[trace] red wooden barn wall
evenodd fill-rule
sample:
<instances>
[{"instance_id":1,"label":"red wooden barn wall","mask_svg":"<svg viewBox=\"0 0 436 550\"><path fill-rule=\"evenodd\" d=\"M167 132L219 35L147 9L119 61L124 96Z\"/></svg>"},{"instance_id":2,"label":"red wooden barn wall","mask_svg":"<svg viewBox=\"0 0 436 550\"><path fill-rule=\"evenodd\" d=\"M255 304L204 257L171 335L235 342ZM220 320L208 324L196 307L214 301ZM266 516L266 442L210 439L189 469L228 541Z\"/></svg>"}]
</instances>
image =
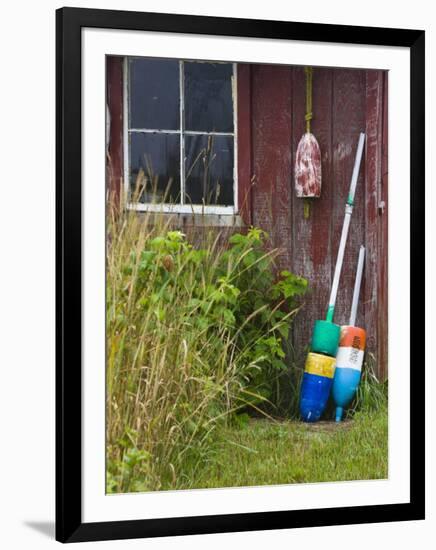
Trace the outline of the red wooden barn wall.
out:
<instances>
[{"instance_id":1,"label":"red wooden barn wall","mask_svg":"<svg viewBox=\"0 0 436 550\"><path fill-rule=\"evenodd\" d=\"M368 339L367 348L376 358L375 368L381 378L387 377L387 77L383 71L346 69L315 69L313 77L313 110L312 131L318 139L322 154L322 196L311 201L309 219L303 216L304 201L295 197L293 186L293 165L298 142L305 129L305 68L262 65L251 65L251 159L254 184L252 191L252 221L270 232L272 245L281 249L280 266L308 278L311 290L303 309L295 319L294 332L295 348L301 350L309 342L314 320L324 318L331 286L359 132L364 131L367 136L364 161L361 167L336 307L335 322L347 324L350 310L359 246L364 243L366 249L366 261L357 321L357 325L366 328Z\"/></svg>"},{"instance_id":2,"label":"red wooden barn wall","mask_svg":"<svg viewBox=\"0 0 436 550\"><path fill-rule=\"evenodd\" d=\"M303 216L303 201L295 197L293 187L293 163L298 142L305 129L305 76L303 67L239 64L238 69L238 178L240 213L245 223L259 226L269 232L272 246L280 249L279 268L291 270L309 279L311 290L294 323L294 345L304 359L304 347L309 343L314 320L324 318L331 285L359 132L364 131L367 136L364 161L361 167L337 302L335 322L347 324L350 309L358 251L361 244L366 245L366 259L357 324L367 330L367 350L374 355L376 371L382 379L387 377L387 227L387 72L371 70L315 68L313 76L313 110L312 131L318 139L322 154L322 196L311 201L309 219ZM108 79L107 100L111 118L110 140L108 146L108 184L111 192L119 193L123 175L122 120L122 57L110 57L107 62Z\"/></svg>"},{"instance_id":3,"label":"red wooden barn wall","mask_svg":"<svg viewBox=\"0 0 436 550\"><path fill-rule=\"evenodd\" d=\"M107 58L106 71L107 69L107 89L106 98L109 116L110 134L106 150L107 164L107 180L110 193L119 198L121 190L123 187L123 125L123 57L111 56Z\"/></svg>"}]
</instances>

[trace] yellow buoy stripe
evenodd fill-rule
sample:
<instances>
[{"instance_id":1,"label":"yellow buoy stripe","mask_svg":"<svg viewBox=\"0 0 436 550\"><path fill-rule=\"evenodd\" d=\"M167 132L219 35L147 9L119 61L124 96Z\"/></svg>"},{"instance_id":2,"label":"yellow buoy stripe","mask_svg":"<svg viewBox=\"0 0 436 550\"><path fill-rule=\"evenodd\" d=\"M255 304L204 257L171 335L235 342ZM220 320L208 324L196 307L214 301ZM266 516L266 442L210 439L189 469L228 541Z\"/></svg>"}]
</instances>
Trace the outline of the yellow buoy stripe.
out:
<instances>
[{"instance_id":1,"label":"yellow buoy stripe","mask_svg":"<svg viewBox=\"0 0 436 550\"><path fill-rule=\"evenodd\" d=\"M333 378L335 370L336 358L314 353L309 353L306 361L305 368L305 372L316 375L320 376L324 376L329 378Z\"/></svg>"}]
</instances>

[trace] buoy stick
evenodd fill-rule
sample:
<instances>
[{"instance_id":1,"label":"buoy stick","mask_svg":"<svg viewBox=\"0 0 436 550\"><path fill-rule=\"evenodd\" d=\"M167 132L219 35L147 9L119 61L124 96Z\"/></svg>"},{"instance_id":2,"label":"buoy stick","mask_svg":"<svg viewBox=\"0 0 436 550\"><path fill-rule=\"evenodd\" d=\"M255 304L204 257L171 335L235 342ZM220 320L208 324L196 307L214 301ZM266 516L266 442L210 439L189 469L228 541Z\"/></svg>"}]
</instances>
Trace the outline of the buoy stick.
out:
<instances>
[{"instance_id":1,"label":"buoy stick","mask_svg":"<svg viewBox=\"0 0 436 550\"><path fill-rule=\"evenodd\" d=\"M345 216L338 253L331 292L328 307L326 321L333 322L334 312L337 294L342 267L351 216L353 209L355 192L357 183L360 166L365 139L365 133L360 133L350 187L349 193L345 209Z\"/></svg>"},{"instance_id":2,"label":"buoy stick","mask_svg":"<svg viewBox=\"0 0 436 550\"><path fill-rule=\"evenodd\" d=\"M352 304L349 323L350 326L355 326L360 290L363 271L365 252L365 247L362 245L360 248L356 276L354 289L353 294Z\"/></svg>"}]
</instances>

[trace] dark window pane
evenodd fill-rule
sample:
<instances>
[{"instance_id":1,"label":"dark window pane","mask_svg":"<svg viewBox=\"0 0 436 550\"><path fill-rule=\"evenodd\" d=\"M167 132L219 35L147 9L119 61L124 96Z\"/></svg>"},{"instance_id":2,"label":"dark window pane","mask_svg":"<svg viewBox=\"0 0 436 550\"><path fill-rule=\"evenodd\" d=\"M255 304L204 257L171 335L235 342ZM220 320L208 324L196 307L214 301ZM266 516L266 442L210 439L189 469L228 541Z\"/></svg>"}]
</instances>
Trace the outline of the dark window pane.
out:
<instances>
[{"instance_id":1,"label":"dark window pane","mask_svg":"<svg viewBox=\"0 0 436 550\"><path fill-rule=\"evenodd\" d=\"M189 204L210 204L230 206L234 204L233 189L233 165L234 161L233 146L233 137L227 136L212 136L196 135L192 136L186 135L185 140L185 201Z\"/></svg>"},{"instance_id":2,"label":"dark window pane","mask_svg":"<svg viewBox=\"0 0 436 550\"><path fill-rule=\"evenodd\" d=\"M151 59L142 58L129 60L130 68L130 128L136 128L178 130L180 126L179 79L179 61L173 60Z\"/></svg>"},{"instance_id":3,"label":"dark window pane","mask_svg":"<svg viewBox=\"0 0 436 550\"><path fill-rule=\"evenodd\" d=\"M233 109L231 77L234 71L231 64L184 62L185 99L185 129L189 131L218 132L233 132Z\"/></svg>"},{"instance_id":4,"label":"dark window pane","mask_svg":"<svg viewBox=\"0 0 436 550\"><path fill-rule=\"evenodd\" d=\"M149 203L153 202L180 203L180 138L178 134L164 134L130 133L130 180L132 192L137 198L139 195L139 202Z\"/></svg>"}]
</instances>

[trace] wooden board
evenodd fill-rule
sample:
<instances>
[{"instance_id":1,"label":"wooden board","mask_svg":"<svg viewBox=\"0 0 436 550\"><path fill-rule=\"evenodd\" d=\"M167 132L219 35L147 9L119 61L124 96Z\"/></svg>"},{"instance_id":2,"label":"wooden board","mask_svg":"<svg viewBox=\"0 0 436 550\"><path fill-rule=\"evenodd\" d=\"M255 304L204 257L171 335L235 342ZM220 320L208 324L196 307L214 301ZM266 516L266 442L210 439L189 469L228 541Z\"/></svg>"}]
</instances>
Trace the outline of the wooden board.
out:
<instances>
[{"instance_id":1,"label":"wooden board","mask_svg":"<svg viewBox=\"0 0 436 550\"><path fill-rule=\"evenodd\" d=\"M378 326L378 331L377 352L379 368L379 375L382 380L388 378L388 213L388 105L388 71L379 75L383 82L382 143L381 176L380 180L379 197L380 200L378 214L378 251L379 255L378 276L378 314L377 318Z\"/></svg>"},{"instance_id":2,"label":"wooden board","mask_svg":"<svg viewBox=\"0 0 436 550\"><path fill-rule=\"evenodd\" d=\"M332 214L332 274L334 270L344 218L344 212L354 164L356 150L360 132L365 132L365 71L342 69L333 70L332 134L333 140L332 177L333 181ZM358 255L360 246L365 243L365 163L361 162L355 197L355 204L352 215L337 298L335 317L335 322L341 325L348 324L351 306ZM366 281L364 277L362 285L362 294L356 321L357 326L364 328L365 301L364 297ZM367 249L366 257L370 256L372 249Z\"/></svg>"},{"instance_id":3,"label":"wooden board","mask_svg":"<svg viewBox=\"0 0 436 550\"><path fill-rule=\"evenodd\" d=\"M270 235L270 245L281 250L278 260L278 268L282 269L292 264L291 249L292 226L291 207L293 183L292 174L291 81L292 74L289 67L266 65L253 65L252 70L252 156L254 183L252 205L252 215L253 223L265 229Z\"/></svg>"},{"instance_id":4,"label":"wooden board","mask_svg":"<svg viewBox=\"0 0 436 550\"><path fill-rule=\"evenodd\" d=\"M300 364L305 358L304 348L310 343L314 320L325 318L332 277L331 236L333 182L331 177L332 157L332 72L328 70L313 70L313 110L312 131L320 144L322 163L322 190L321 197L309 201L309 214L307 219L304 215L304 200L294 198L292 209L293 240L292 249L292 271L309 279L310 292L305 301L304 308L296 318L294 328L294 345ZM305 105L304 68L293 68L293 129L292 150L294 156L300 138L305 129Z\"/></svg>"},{"instance_id":5,"label":"wooden board","mask_svg":"<svg viewBox=\"0 0 436 550\"><path fill-rule=\"evenodd\" d=\"M109 122L110 126L108 143L106 152L107 156L107 186L110 192L115 194L119 198L120 192L123 187L123 127L123 58L115 56L108 56L106 64L107 76L107 82L106 99L109 110L110 116Z\"/></svg>"},{"instance_id":6,"label":"wooden board","mask_svg":"<svg viewBox=\"0 0 436 550\"><path fill-rule=\"evenodd\" d=\"M383 98L382 89L383 83L381 71L367 71L366 82L366 128L367 140L365 153L366 175L365 185L366 189L366 237L367 255L365 267L365 285L364 289L365 325L367 333L368 350L375 353L377 349L378 314L378 282L380 257L379 242L379 215L378 211L379 201L379 191L381 180L382 125L382 102Z\"/></svg>"}]
</instances>

